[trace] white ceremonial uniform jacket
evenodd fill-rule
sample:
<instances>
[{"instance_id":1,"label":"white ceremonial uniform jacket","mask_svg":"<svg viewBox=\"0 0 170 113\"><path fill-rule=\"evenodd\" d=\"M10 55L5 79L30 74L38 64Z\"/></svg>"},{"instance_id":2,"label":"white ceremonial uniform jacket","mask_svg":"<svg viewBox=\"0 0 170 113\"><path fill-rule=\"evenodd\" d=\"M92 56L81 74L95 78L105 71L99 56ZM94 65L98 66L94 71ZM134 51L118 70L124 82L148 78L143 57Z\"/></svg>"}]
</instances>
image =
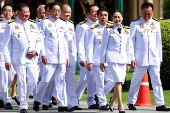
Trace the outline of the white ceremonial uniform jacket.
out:
<instances>
[{"instance_id":1,"label":"white ceremonial uniform jacket","mask_svg":"<svg viewBox=\"0 0 170 113\"><path fill-rule=\"evenodd\" d=\"M90 29L89 28L97 24L98 22L99 21L94 22L89 19L88 19L84 21L79 23L78 25L77 23L75 35L76 35L76 41L77 49L79 57L79 62L84 61L86 61L86 46L88 45L86 45L88 32L86 32Z\"/></svg>"},{"instance_id":2,"label":"white ceremonial uniform jacket","mask_svg":"<svg viewBox=\"0 0 170 113\"><path fill-rule=\"evenodd\" d=\"M41 19L41 23L40 32L44 39L44 45L42 51L42 56L46 55L47 57L48 63L57 64L59 64L66 63L66 59L69 59L68 48L68 43L65 32L65 26L62 21L63 20L59 20L61 19L54 20L50 15L48 19L48 17L42 20Z\"/></svg>"},{"instance_id":3,"label":"white ceremonial uniform jacket","mask_svg":"<svg viewBox=\"0 0 170 113\"><path fill-rule=\"evenodd\" d=\"M128 28L123 26L121 26L121 33L120 35L117 29L119 28L114 24L112 25L114 26L108 26L105 28L104 29L102 37L101 54L100 59L100 63L104 63L108 62L115 63L126 64L130 64L130 32Z\"/></svg>"},{"instance_id":4,"label":"white ceremonial uniform jacket","mask_svg":"<svg viewBox=\"0 0 170 113\"><path fill-rule=\"evenodd\" d=\"M88 31L88 40L87 44L88 42L87 51L87 64L91 63L95 65L100 65L100 59L101 47L102 37L103 31L105 27L106 26L103 26L99 23L93 27L91 27Z\"/></svg>"},{"instance_id":5,"label":"white ceremonial uniform jacket","mask_svg":"<svg viewBox=\"0 0 170 113\"><path fill-rule=\"evenodd\" d=\"M3 47L3 41L5 28L6 24L6 23L9 21L4 18L0 20L0 52L1 56L0 61L4 61L4 57L3 50L4 50Z\"/></svg>"},{"instance_id":6,"label":"white ceremonial uniform jacket","mask_svg":"<svg viewBox=\"0 0 170 113\"><path fill-rule=\"evenodd\" d=\"M17 17L14 21L8 22L8 23L5 28L4 37L4 45L3 43L4 51L4 55L5 61L6 63L11 62L14 64L12 65L20 65L28 63L37 63L37 60L35 55L31 60L27 58L26 54L30 51L34 50L38 53L40 52L42 45L42 38L40 34L36 23L35 22L35 21L28 20L23 22L23 21L18 18Z\"/></svg>"},{"instance_id":7,"label":"white ceremonial uniform jacket","mask_svg":"<svg viewBox=\"0 0 170 113\"><path fill-rule=\"evenodd\" d=\"M137 66L143 66L156 65L160 65L160 62L162 62L162 47L161 34L160 25L159 21L153 18L152 18L147 22L145 22L141 16L140 18L136 20L131 22L130 27L130 36L133 43L133 49L131 61L135 60Z\"/></svg>"},{"instance_id":8,"label":"white ceremonial uniform jacket","mask_svg":"<svg viewBox=\"0 0 170 113\"><path fill-rule=\"evenodd\" d=\"M70 64L68 65L72 66L75 65L75 61L77 61L77 56L76 41L74 29L74 24L71 20L65 21L64 19L60 18L63 22L63 23L65 26L66 37L68 41L68 46L69 54L69 58Z\"/></svg>"}]
</instances>

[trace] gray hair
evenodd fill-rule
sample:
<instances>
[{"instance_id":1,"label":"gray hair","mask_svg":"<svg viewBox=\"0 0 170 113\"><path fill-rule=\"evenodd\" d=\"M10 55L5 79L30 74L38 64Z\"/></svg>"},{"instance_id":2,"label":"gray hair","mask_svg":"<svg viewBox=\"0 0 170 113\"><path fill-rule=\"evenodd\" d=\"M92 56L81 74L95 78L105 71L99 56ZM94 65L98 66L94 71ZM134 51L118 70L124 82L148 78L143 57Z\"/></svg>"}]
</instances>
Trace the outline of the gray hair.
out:
<instances>
[{"instance_id":1,"label":"gray hair","mask_svg":"<svg viewBox=\"0 0 170 113\"><path fill-rule=\"evenodd\" d=\"M37 9L38 12L41 6L45 8L45 5L39 5Z\"/></svg>"}]
</instances>

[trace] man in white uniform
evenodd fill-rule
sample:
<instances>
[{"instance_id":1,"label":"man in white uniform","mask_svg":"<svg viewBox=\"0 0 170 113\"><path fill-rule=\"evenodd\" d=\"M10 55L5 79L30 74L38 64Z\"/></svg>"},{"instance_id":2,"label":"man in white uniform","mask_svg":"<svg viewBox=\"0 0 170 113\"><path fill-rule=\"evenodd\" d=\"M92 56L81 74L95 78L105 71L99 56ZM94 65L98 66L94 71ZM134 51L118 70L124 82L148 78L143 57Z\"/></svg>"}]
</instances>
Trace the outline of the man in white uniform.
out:
<instances>
[{"instance_id":1,"label":"man in white uniform","mask_svg":"<svg viewBox=\"0 0 170 113\"><path fill-rule=\"evenodd\" d=\"M77 24L76 29L75 36L76 34L76 41L77 49L79 57L80 69L80 76L79 76L76 88L77 99L80 100L86 87L87 84L87 103L89 107L89 109L98 109L98 106L97 106L95 101L94 100L95 91L94 88L94 78L92 74L92 71L88 71L86 65L86 50L87 32L89 29L91 27L97 24L98 23L97 18L97 12L98 8L96 4L95 6L94 4L89 6L87 11L88 17L88 19L84 21Z\"/></svg>"},{"instance_id":2,"label":"man in white uniform","mask_svg":"<svg viewBox=\"0 0 170 113\"><path fill-rule=\"evenodd\" d=\"M29 20L28 21L30 14L29 7L27 4L21 3L22 4L18 4L17 9L16 7L18 17L14 20L8 23L6 26L4 34L4 42L3 46L4 48L4 52L5 66L8 71L10 71L11 67L11 63L12 63L17 74L18 80L17 86L18 92L17 100L19 101L19 105L20 113L26 113L27 111L28 105L26 101L33 89L36 85L37 81L36 73L37 69L37 61L36 56L39 52L41 50L42 40L41 36L39 33L38 27L35 21Z\"/></svg>"},{"instance_id":3,"label":"man in white uniform","mask_svg":"<svg viewBox=\"0 0 170 113\"><path fill-rule=\"evenodd\" d=\"M98 11L97 10L98 19L99 23L96 25L92 27L88 30L87 52L87 68L89 71L93 71L93 75L95 79L96 87L96 92L99 102L99 110L108 110L107 101L104 89L104 79L105 74L100 69L100 57L101 49L102 37L103 31L107 24L108 18L108 11L106 7L100 7ZM112 88L114 85L113 83Z\"/></svg>"},{"instance_id":4,"label":"man in white uniform","mask_svg":"<svg viewBox=\"0 0 170 113\"><path fill-rule=\"evenodd\" d=\"M4 56L3 51L3 39L5 27L7 22L11 20L11 16L12 17L14 13L13 11L13 7L12 5L7 3L8 4L6 4L2 7L2 11L3 19L0 20L0 43L1 41L0 46L0 84L1 88L0 97L0 102L3 102L1 103L0 104L0 105L4 106L5 109L13 109L9 99L8 98L8 90L13 80L14 75L15 75L13 67L13 65L10 71L7 71L5 68Z\"/></svg>"},{"instance_id":5,"label":"man in white uniform","mask_svg":"<svg viewBox=\"0 0 170 113\"><path fill-rule=\"evenodd\" d=\"M65 4L63 4L62 7L61 12L61 16L60 16L63 21L65 25L65 29L66 35L68 41L69 55L70 64L66 69L66 77L65 75L66 83L66 88L68 103L68 109L79 110L80 110L82 109L78 107L78 101L77 99L75 85L76 85L75 80L75 73L77 57L76 40L74 29L74 23L70 20L69 20L71 17L71 7L69 5Z\"/></svg>"},{"instance_id":6,"label":"man in white uniform","mask_svg":"<svg viewBox=\"0 0 170 113\"><path fill-rule=\"evenodd\" d=\"M50 12L50 16L42 20L41 19L41 23L40 32L44 39L44 47L42 50L42 61L44 65L43 66L43 73L41 79L41 80L38 85L37 94L35 99L34 102L33 110L38 111L39 111L39 105L42 101L43 106L43 109L48 109L49 103L49 99L43 99L43 97L46 96L51 98L51 93L47 92L45 92L47 89L48 91L52 88L54 82L52 81L55 81L55 87L57 92L57 96L59 103L58 111L67 111L67 99L66 90L65 77L66 67L68 67L69 63L68 57L69 59L68 48L68 42L65 36L65 27L62 23L60 19L59 19L61 11L61 7L60 3L56 2L54 2L50 4L49 8ZM50 80L51 78L51 82Z\"/></svg>"},{"instance_id":7,"label":"man in white uniform","mask_svg":"<svg viewBox=\"0 0 170 113\"><path fill-rule=\"evenodd\" d=\"M162 60L162 46L161 35L160 24L158 20L152 17L153 11L153 4L147 2L142 4L141 9L141 14L142 16L138 19L132 22L131 21L130 30L130 36L133 43L133 48L131 62L131 67L135 69L131 83L129 91L128 101L129 103L128 108L129 106L129 110L136 110L136 108L134 105L136 102L139 88L142 80L147 70L149 71L150 76L151 80L156 103L156 111L169 111L170 109L165 107L164 104L164 99L162 86L160 78L160 68Z\"/></svg>"}]
</instances>

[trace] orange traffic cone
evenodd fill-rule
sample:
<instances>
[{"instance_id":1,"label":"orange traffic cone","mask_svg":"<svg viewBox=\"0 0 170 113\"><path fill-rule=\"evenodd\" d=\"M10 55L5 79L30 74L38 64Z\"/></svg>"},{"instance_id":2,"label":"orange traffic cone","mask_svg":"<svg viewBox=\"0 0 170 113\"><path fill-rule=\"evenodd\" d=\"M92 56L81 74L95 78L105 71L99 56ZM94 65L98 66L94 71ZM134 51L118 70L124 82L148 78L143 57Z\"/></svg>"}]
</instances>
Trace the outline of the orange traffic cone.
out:
<instances>
[{"instance_id":1,"label":"orange traffic cone","mask_svg":"<svg viewBox=\"0 0 170 113\"><path fill-rule=\"evenodd\" d=\"M141 84L138 94L137 101L135 105L136 106L155 106L157 105L152 105L151 102L150 93L149 84L148 77L148 73L146 72L141 83Z\"/></svg>"}]
</instances>

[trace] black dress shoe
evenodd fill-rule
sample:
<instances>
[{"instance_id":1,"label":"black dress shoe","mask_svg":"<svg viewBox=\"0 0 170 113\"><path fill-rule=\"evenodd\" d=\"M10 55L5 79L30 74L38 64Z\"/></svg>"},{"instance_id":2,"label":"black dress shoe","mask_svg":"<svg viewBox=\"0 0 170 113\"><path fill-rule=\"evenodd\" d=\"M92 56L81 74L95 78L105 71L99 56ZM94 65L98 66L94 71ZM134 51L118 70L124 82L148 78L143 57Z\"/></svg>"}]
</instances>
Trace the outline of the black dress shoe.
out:
<instances>
[{"instance_id":1,"label":"black dress shoe","mask_svg":"<svg viewBox=\"0 0 170 113\"><path fill-rule=\"evenodd\" d=\"M4 104L3 100L0 100L0 108L4 108Z\"/></svg>"},{"instance_id":2,"label":"black dress shoe","mask_svg":"<svg viewBox=\"0 0 170 113\"><path fill-rule=\"evenodd\" d=\"M68 107L58 107L58 112L61 112L68 111Z\"/></svg>"},{"instance_id":3,"label":"black dress shoe","mask_svg":"<svg viewBox=\"0 0 170 113\"><path fill-rule=\"evenodd\" d=\"M125 111L120 111L119 109L119 113L125 113Z\"/></svg>"},{"instance_id":4,"label":"black dress shoe","mask_svg":"<svg viewBox=\"0 0 170 113\"><path fill-rule=\"evenodd\" d=\"M14 97L13 98L19 107L20 103L17 99L16 96Z\"/></svg>"},{"instance_id":5,"label":"black dress shoe","mask_svg":"<svg viewBox=\"0 0 170 113\"><path fill-rule=\"evenodd\" d=\"M114 110L114 108L111 108L109 105L109 109L112 113Z\"/></svg>"},{"instance_id":6,"label":"black dress shoe","mask_svg":"<svg viewBox=\"0 0 170 113\"><path fill-rule=\"evenodd\" d=\"M12 105L10 104L12 103L8 103L4 105L6 106L3 108L8 109L13 109Z\"/></svg>"},{"instance_id":7,"label":"black dress shoe","mask_svg":"<svg viewBox=\"0 0 170 113\"><path fill-rule=\"evenodd\" d=\"M48 107L52 108L50 107L52 107L52 103L50 103Z\"/></svg>"},{"instance_id":8,"label":"black dress shoe","mask_svg":"<svg viewBox=\"0 0 170 113\"><path fill-rule=\"evenodd\" d=\"M33 110L35 111L39 111L40 107L39 109L40 102L34 101Z\"/></svg>"},{"instance_id":9,"label":"black dress shoe","mask_svg":"<svg viewBox=\"0 0 170 113\"><path fill-rule=\"evenodd\" d=\"M67 113L68 112L76 111L74 109L70 108L71 109L67 109Z\"/></svg>"},{"instance_id":10,"label":"black dress shoe","mask_svg":"<svg viewBox=\"0 0 170 113\"><path fill-rule=\"evenodd\" d=\"M20 113L27 113L27 110L26 109L22 109L21 108Z\"/></svg>"},{"instance_id":11,"label":"black dress shoe","mask_svg":"<svg viewBox=\"0 0 170 113\"><path fill-rule=\"evenodd\" d=\"M48 110L48 106L44 105L42 107L43 110Z\"/></svg>"},{"instance_id":12,"label":"black dress shoe","mask_svg":"<svg viewBox=\"0 0 170 113\"><path fill-rule=\"evenodd\" d=\"M57 103L56 98L52 96L51 98L52 102L53 105L57 105Z\"/></svg>"},{"instance_id":13,"label":"black dress shoe","mask_svg":"<svg viewBox=\"0 0 170 113\"><path fill-rule=\"evenodd\" d=\"M77 110L81 110L83 109L77 106L72 107L71 109Z\"/></svg>"},{"instance_id":14,"label":"black dress shoe","mask_svg":"<svg viewBox=\"0 0 170 113\"><path fill-rule=\"evenodd\" d=\"M170 111L170 108L166 108L165 105L160 106L156 107L156 111Z\"/></svg>"},{"instance_id":15,"label":"black dress shoe","mask_svg":"<svg viewBox=\"0 0 170 113\"><path fill-rule=\"evenodd\" d=\"M103 106L99 107L99 110L109 110L108 106L104 105L106 106Z\"/></svg>"},{"instance_id":16,"label":"black dress shoe","mask_svg":"<svg viewBox=\"0 0 170 113\"><path fill-rule=\"evenodd\" d=\"M91 105L87 108L92 109L98 109L98 106L95 104Z\"/></svg>"},{"instance_id":17,"label":"black dress shoe","mask_svg":"<svg viewBox=\"0 0 170 113\"><path fill-rule=\"evenodd\" d=\"M130 110L136 110L136 106L135 108L134 104L128 104L129 111Z\"/></svg>"}]
</instances>

